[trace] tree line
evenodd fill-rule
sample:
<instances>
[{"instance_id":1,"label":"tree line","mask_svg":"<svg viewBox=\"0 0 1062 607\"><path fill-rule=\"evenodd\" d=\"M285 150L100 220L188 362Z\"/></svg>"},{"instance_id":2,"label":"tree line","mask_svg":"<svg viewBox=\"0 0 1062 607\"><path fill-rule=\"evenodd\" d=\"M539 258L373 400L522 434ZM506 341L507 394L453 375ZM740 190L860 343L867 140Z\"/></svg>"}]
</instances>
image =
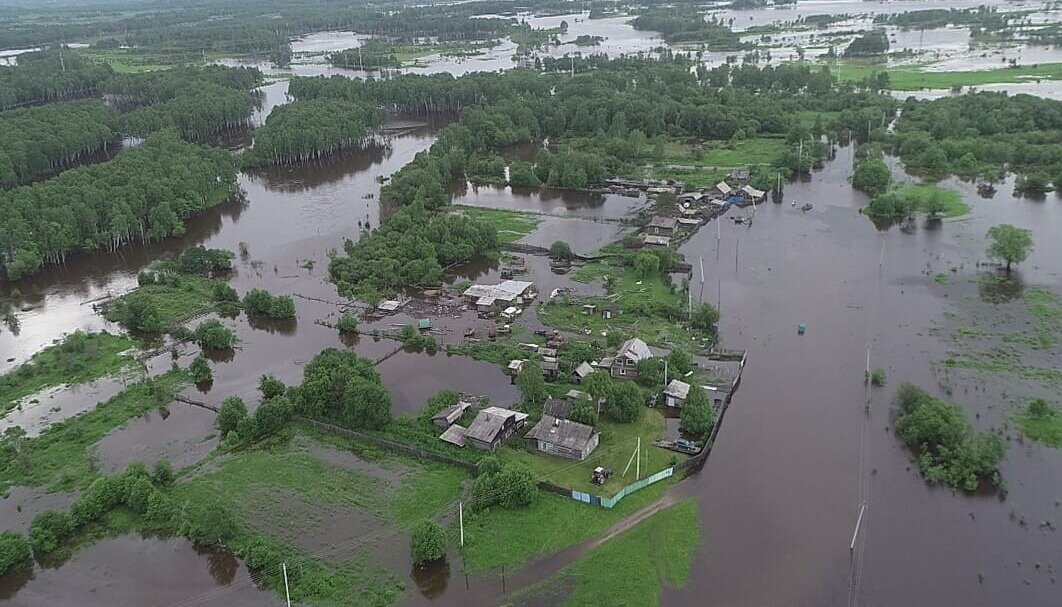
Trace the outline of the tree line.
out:
<instances>
[{"instance_id":1,"label":"tree line","mask_svg":"<svg viewBox=\"0 0 1062 607\"><path fill-rule=\"evenodd\" d=\"M277 107L271 112L264 125L256 132L254 146L241 156L244 166L297 163L318 158L361 145L369 129L381 124L383 114L371 105L330 100L314 100L310 101L298 101Z\"/></svg>"},{"instance_id":2,"label":"tree line","mask_svg":"<svg viewBox=\"0 0 1062 607\"><path fill-rule=\"evenodd\" d=\"M58 49L19 54L16 66L0 68L0 110L37 103L43 103L95 94L100 83L112 77L113 72L109 66L97 64L84 59L72 52Z\"/></svg>"},{"instance_id":3,"label":"tree line","mask_svg":"<svg viewBox=\"0 0 1062 607\"><path fill-rule=\"evenodd\" d=\"M112 251L127 243L152 241L183 233L185 220L192 214L219 203L234 192L236 171L231 157L224 151L185 143L175 131L164 131L150 137L140 146L102 164L69 170L52 179L0 193L0 262L7 278L12 280L35 272L45 263L60 264L72 252L104 249Z\"/></svg>"},{"instance_id":4,"label":"tree line","mask_svg":"<svg viewBox=\"0 0 1062 607\"><path fill-rule=\"evenodd\" d=\"M0 112L0 188L6 189L29 182L80 162L84 157L100 150L118 138L118 112L96 101L76 101Z\"/></svg>"}]
</instances>

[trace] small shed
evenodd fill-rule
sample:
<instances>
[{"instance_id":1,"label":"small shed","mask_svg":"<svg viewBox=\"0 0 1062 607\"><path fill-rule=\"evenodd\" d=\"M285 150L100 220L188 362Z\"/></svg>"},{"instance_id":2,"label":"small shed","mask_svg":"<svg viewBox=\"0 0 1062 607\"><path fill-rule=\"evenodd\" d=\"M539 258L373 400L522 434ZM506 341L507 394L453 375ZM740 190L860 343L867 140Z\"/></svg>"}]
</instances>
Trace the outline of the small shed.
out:
<instances>
[{"instance_id":1,"label":"small shed","mask_svg":"<svg viewBox=\"0 0 1062 607\"><path fill-rule=\"evenodd\" d=\"M574 378L580 383L584 381L595 369L588 362L584 361L578 365L574 371Z\"/></svg>"},{"instance_id":2,"label":"small shed","mask_svg":"<svg viewBox=\"0 0 1062 607\"><path fill-rule=\"evenodd\" d=\"M540 355L547 358L556 358L558 354L558 350L556 348L544 347L537 347L536 351Z\"/></svg>"},{"instance_id":3,"label":"small shed","mask_svg":"<svg viewBox=\"0 0 1062 607\"><path fill-rule=\"evenodd\" d=\"M750 202L757 204L764 201L766 197L766 191L756 189L749 185L744 185L741 189L741 191Z\"/></svg>"},{"instance_id":4,"label":"small shed","mask_svg":"<svg viewBox=\"0 0 1062 607\"><path fill-rule=\"evenodd\" d=\"M721 198L725 198L733 192L733 188L724 181L721 181L712 188L709 193L714 197Z\"/></svg>"},{"instance_id":5,"label":"small shed","mask_svg":"<svg viewBox=\"0 0 1062 607\"><path fill-rule=\"evenodd\" d=\"M466 437L467 429L459 425L456 424L449 426L439 438L443 441L463 448L467 442Z\"/></svg>"},{"instance_id":6,"label":"small shed","mask_svg":"<svg viewBox=\"0 0 1062 607\"><path fill-rule=\"evenodd\" d=\"M646 234L643 239L645 246L657 248L665 248L670 246L670 237L665 236L651 235Z\"/></svg>"},{"instance_id":7,"label":"small shed","mask_svg":"<svg viewBox=\"0 0 1062 607\"><path fill-rule=\"evenodd\" d=\"M539 365L542 371L544 378L548 380L554 380L558 378L560 370L559 363L556 359L548 359L540 362Z\"/></svg>"},{"instance_id":8,"label":"small shed","mask_svg":"<svg viewBox=\"0 0 1062 607\"><path fill-rule=\"evenodd\" d=\"M602 317L607 320L615 317L620 314L620 308L615 305L611 305L606 307L602 309Z\"/></svg>"},{"instance_id":9,"label":"small shed","mask_svg":"<svg viewBox=\"0 0 1062 607\"><path fill-rule=\"evenodd\" d=\"M574 404L583 401L587 401L591 399L590 395L583 391L575 389L571 389L566 393L565 398Z\"/></svg>"},{"instance_id":10,"label":"small shed","mask_svg":"<svg viewBox=\"0 0 1062 607\"><path fill-rule=\"evenodd\" d=\"M433 417L433 423L438 426L444 428L448 428L457 422L468 408L470 408L471 403L464 401L460 401L452 406L442 410Z\"/></svg>"},{"instance_id":11,"label":"small shed","mask_svg":"<svg viewBox=\"0 0 1062 607\"><path fill-rule=\"evenodd\" d=\"M673 217L654 216L648 225L648 232L655 235L669 236L673 233L677 226L677 219Z\"/></svg>"},{"instance_id":12,"label":"small shed","mask_svg":"<svg viewBox=\"0 0 1062 607\"><path fill-rule=\"evenodd\" d=\"M585 304L581 307L583 315L590 315L595 313L597 307L593 304Z\"/></svg>"},{"instance_id":13,"label":"small shed","mask_svg":"<svg viewBox=\"0 0 1062 607\"><path fill-rule=\"evenodd\" d=\"M519 359L511 360L507 367L507 371L511 376L516 377L520 372L525 361Z\"/></svg>"},{"instance_id":14,"label":"small shed","mask_svg":"<svg viewBox=\"0 0 1062 607\"><path fill-rule=\"evenodd\" d=\"M691 385L676 379L672 379L664 390L667 407L673 407L680 408L684 405L689 393Z\"/></svg>"},{"instance_id":15,"label":"small shed","mask_svg":"<svg viewBox=\"0 0 1062 607\"><path fill-rule=\"evenodd\" d=\"M422 332L426 332L432 330L432 320L429 318L425 318L418 321L418 330Z\"/></svg>"},{"instance_id":16,"label":"small shed","mask_svg":"<svg viewBox=\"0 0 1062 607\"><path fill-rule=\"evenodd\" d=\"M397 311L401 304L399 301L393 300L386 300L382 302L377 306L378 310L386 312L392 312Z\"/></svg>"}]
</instances>

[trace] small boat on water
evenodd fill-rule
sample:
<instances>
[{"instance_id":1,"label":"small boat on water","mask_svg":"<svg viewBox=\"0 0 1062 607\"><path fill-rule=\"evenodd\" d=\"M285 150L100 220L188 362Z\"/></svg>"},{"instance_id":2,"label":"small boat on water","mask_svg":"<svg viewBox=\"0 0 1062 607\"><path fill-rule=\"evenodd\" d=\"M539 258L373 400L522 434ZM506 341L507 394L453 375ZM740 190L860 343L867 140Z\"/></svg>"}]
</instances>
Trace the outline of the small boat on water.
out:
<instances>
[{"instance_id":1,"label":"small boat on water","mask_svg":"<svg viewBox=\"0 0 1062 607\"><path fill-rule=\"evenodd\" d=\"M805 204L800 207L800 208L803 212L807 212L813 208L813 205L810 203L805 203Z\"/></svg>"}]
</instances>

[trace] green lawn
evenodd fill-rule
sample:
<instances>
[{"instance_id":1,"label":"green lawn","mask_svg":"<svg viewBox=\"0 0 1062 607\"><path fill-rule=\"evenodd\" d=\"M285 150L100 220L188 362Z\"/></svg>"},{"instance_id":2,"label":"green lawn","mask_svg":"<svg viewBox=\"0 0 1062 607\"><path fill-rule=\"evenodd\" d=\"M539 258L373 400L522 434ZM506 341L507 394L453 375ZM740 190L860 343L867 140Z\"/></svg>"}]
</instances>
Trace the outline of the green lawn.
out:
<instances>
[{"instance_id":1,"label":"green lawn","mask_svg":"<svg viewBox=\"0 0 1062 607\"><path fill-rule=\"evenodd\" d=\"M174 64L166 61L161 58L132 49L103 49L91 48L77 50L78 54L96 62L108 64L116 73L141 73L171 68Z\"/></svg>"},{"instance_id":2,"label":"green lawn","mask_svg":"<svg viewBox=\"0 0 1062 607\"><path fill-rule=\"evenodd\" d=\"M461 213L475 219L485 222L494 227L498 232L499 243L513 243L534 231L542 219L531 214L505 210L459 205L454 205Z\"/></svg>"},{"instance_id":3,"label":"green lawn","mask_svg":"<svg viewBox=\"0 0 1062 607\"><path fill-rule=\"evenodd\" d=\"M954 190L933 184L924 184L920 185L905 185L898 190L902 196L914 198L918 201L918 207L921 212L925 212L931 195L938 195L944 206L943 217L950 218L965 215L970 211L970 206L962 201L961 194Z\"/></svg>"},{"instance_id":4,"label":"green lawn","mask_svg":"<svg viewBox=\"0 0 1062 607\"><path fill-rule=\"evenodd\" d=\"M625 477L621 475L635 450L639 436L642 443L641 474L643 478L673 465L673 461L687 456L653 446L654 441L664 438L664 416L658 409L647 409L639 421L627 424L601 420L597 426L601 433L600 445L584 462L578 462L557 456L510 447L505 448L501 453L501 458L521 461L530 465L538 477L560 486L574 489L605 497L612 497L623 487L636 481L636 464L632 463ZM593 469L598 466L610 468L614 474L602 487L590 483Z\"/></svg>"},{"instance_id":5,"label":"green lawn","mask_svg":"<svg viewBox=\"0 0 1062 607\"><path fill-rule=\"evenodd\" d=\"M1031 82L1039 80L1062 80L1062 63L1049 63L1037 65L972 71L926 71L922 68L912 67L889 68L863 62L844 62L840 68L841 79L848 81L860 81L869 76L885 70L889 75L889 86L891 90L912 91L923 89L948 89L958 86L964 87L1004 83ZM837 71L836 64L832 69L836 75Z\"/></svg>"},{"instance_id":6,"label":"green lawn","mask_svg":"<svg viewBox=\"0 0 1062 607\"><path fill-rule=\"evenodd\" d=\"M130 385L121 393L91 410L55 424L36 437L23 439L19 447L20 456L14 456L0 461L0 480L3 490L16 485L43 486L51 491L68 490L85 487L100 474L91 452L91 447L110 432L144 412L172 402L174 396L189 383L185 371L168 373Z\"/></svg>"},{"instance_id":7,"label":"green lawn","mask_svg":"<svg viewBox=\"0 0 1062 607\"><path fill-rule=\"evenodd\" d=\"M1025 435L1032 439L1054 448L1062 448L1062 412L1056 408L1051 415L1043 417L1034 417L1027 414L1015 415L1011 417Z\"/></svg>"},{"instance_id":8,"label":"green lawn","mask_svg":"<svg viewBox=\"0 0 1062 607\"><path fill-rule=\"evenodd\" d=\"M164 326L171 326L177 324L194 315L208 311L213 308L213 285L218 281L197 276L180 275L176 285L151 284L139 286L132 292L146 296L159 314ZM116 320L115 308L120 307L128 296L128 294L114 300L105 316L110 320Z\"/></svg>"},{"instance_id":9,"label":"green lawn","mask_svg":"<svg viewBox=\"0 0 1062 607\"><path fill-rule=\"evenodd\" d=\"M663 586L680 587L686 583L690 575L693 553L699 541L699 526L696 500L689 499L652 516L632 529L594 549L575 563L564 569L553 579L546 582L543 587L571 586L572 590L562 605L569 607L596 607L601 605L651 607L659 605Z\"/></svg>"},{"instance_id":10,"label":"green lawn","mask_svg":"<svg viewBox=\"0 0 1062 607\"><path fill-rule=\"evenodd\" d=\"M0 377L0 412L6 412L16 405L20 399L46 388L63 384L76 384L88 382L120 371L124 368L138 364L129 355L135 344L130 338L104 332L87 334L82 332L76 332L38 352L26 363Z\"/></svg>"},{"instance_id":11,"label":"green lawn","mask_svg":"<svg viewBox=\"0 0 1062 607\"><path fill-rule=\"evenodd\" d=\"M712 140L701 142L685 140L669 140L663 147L663 157L652 162L649 172L653 179L670 179L682 181L693 187L709 187L724 179L729 173L731 169L760 164L774 164L785 150L785 140L766 138L755 138L735 141L722 141Z\"/></svg>"},{"instance_id":12,"label":"green lawn","mask_svg":"<svg viewBox=\"0 0 1062 607\"><path fill-rule=\"evenodd\" d=\"M629 496L612 509L585 504L557 495L541 492L530 506L510 510L497 508L465 516L465 545L462 550L465 568L469 573L480 573L505 567L510 570L536 557L554 553L582 542L603 533L623 518L656 501L674 481L659 482Z\"/></svg>"}]
</instances>

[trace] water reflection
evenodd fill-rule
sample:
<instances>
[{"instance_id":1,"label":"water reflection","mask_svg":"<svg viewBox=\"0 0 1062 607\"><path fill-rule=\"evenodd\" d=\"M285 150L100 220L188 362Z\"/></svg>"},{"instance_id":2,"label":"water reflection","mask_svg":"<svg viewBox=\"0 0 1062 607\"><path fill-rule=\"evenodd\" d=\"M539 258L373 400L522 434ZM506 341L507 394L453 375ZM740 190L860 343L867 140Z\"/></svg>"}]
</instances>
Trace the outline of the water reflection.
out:
<instances>
[{"instance_id":1,"label":"water reflection","mask_svg":"<svg viewBox=\"0 0 1062 607\"><path fill-rule=\"evenodd\" d=\"M451 566L446 560L422 566L413 565L410 575L414 581L420 594L427 599L434 599L445 593L451 576Z\"/></svg>"}]
</instances>

